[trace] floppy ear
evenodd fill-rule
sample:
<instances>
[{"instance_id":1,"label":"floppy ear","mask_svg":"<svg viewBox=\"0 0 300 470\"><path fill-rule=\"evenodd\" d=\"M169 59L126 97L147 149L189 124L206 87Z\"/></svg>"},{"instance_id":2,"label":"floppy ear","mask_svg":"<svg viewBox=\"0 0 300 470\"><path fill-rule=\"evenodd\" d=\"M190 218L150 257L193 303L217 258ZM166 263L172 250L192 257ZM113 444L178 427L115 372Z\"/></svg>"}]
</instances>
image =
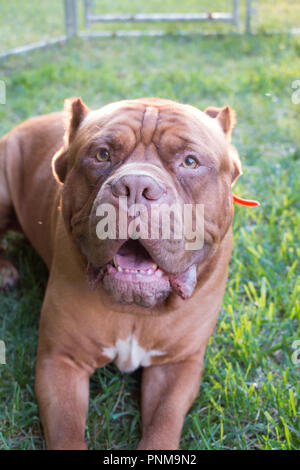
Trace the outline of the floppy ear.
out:
<instances>
[{"instance_id":1,"label":"floppy ear","mask_svg":"<svg viewBox=\"0 0 300 470\"><path fill-rule=\"evenodd\" d=\"M232 175L232 185L242 173L241 162L237 151L233 145L231 145L231 139L232 131L236 123L236 118L235 111L228 105L222 108L210 107L206 108L204 112L212 118L216 119L219 123L226 136L229 143L229 152L233 166Z\"/></svg>"},{"instance_id":2,"label":"floppy ear","mask_svg":"<svg viewBox=\"0 0 300 470\"><path fill-rule=\"evenodd\" d=\"M64 108L65 114L65 127L64 144L55 154L52 160L52 167L53 173L58 182L63 183L65 180L68 168L68 159L69 147L72 142L81 123L85 117L89 112L89 108L84 104L80 97L70 98L65 100Z\"/></svg>"}]
</instances>

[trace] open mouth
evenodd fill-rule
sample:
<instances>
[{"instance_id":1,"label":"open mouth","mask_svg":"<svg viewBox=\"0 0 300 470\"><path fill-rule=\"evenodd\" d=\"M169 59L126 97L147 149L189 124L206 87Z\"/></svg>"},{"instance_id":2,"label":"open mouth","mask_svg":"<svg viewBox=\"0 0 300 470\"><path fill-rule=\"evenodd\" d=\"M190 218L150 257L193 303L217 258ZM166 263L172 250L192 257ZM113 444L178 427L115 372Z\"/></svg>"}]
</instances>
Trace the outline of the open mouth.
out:
<instances>
[{"instance_id":1,"label":"open mouth","mask_svg":"<svg viewBox=\"0 0 300 470\"><path fill-rule=\"evenodd\" d=\"M110 262L102 267L95 267L92 263L88 263L87 272L87 277L89 285L95 289L100 283L105 289L117 302L125 304L135 303L145 306L152 306L159 301L165 300L172 291L178 294L181 298L185 299L191 297L196 284L196 265L193 265L185 271L177 275L171 275L165 272L151 257L147 251L138 240L129 239L121 246Z\"/></svg>"},{"instance_id":2,"label":"open mouth","mask_svg":"<svg viewBox=\"0 0 300 470\"><path fill-rule=\"evenodd\" d=\"M150 281L153 276L160 278L167 277L163 270L154 262L145 248L136 240L130 239L124 243L113 258L112 262L107 265L108 272L112 274L119 274L120 277L129 276L134 283L135 278L138 280L143 278L144 282Z\"/></svg>"}]
</instances>

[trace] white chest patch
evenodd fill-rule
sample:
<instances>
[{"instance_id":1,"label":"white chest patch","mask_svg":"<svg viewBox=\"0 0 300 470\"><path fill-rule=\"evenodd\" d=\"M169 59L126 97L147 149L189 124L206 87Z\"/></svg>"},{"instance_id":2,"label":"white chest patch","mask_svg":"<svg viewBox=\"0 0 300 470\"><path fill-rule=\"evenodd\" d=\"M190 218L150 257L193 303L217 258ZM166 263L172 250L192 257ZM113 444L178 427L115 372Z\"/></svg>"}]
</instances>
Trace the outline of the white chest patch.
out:
<instances>
[{"instance_id":1,"label":"white chest patch","mask_svg":"<svg viewBox=\"0 0 300 470\"><path fill-rule=\"evenodd\" d=\"M137 341L134 337L134 335L129 335L125 340L119 339L116 341L115 346L103 348L103 354L113 360L116 365L121 371L126 372L131 372L141 366L145 367L151 365L151 356L158 356L163 355L166 353L156 350L151 350L147 351L140 346Z\"/></svg>"}]
</instances>

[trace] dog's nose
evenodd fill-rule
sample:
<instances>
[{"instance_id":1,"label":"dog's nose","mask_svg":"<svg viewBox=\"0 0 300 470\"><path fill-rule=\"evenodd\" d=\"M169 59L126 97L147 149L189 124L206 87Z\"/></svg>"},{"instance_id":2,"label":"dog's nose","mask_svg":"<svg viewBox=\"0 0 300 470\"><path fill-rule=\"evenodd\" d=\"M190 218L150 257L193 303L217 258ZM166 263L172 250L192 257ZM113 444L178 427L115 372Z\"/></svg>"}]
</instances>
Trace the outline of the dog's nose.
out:
<instances>
[{"instance_id":1,"label":"dog's nose","mask_svg":"<svg viewBox=\"0 0 300 470\"><path fill-rule=\"evenodd\" d=\"M154 201L158 201L162 197L165 192L165 188L156 181L151 177L146 175L124 175L116 181L112 183L111 188L113 195L117 197L124 196L128 197L128 203L129 205L137 203L149 202Z\"/></svg>"}]
</instances>

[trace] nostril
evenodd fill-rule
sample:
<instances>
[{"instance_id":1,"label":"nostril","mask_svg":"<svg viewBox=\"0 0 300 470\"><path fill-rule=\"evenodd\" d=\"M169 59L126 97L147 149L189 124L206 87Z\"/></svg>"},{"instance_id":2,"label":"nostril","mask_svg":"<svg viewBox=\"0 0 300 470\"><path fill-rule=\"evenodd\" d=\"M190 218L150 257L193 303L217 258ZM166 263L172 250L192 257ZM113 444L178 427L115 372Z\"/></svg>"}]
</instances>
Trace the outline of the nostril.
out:
<instances>
[{"instance_id":1,"label":"nostril","mask_svg":"<svg viewBox=\"0 0 300 470\"><path fill-rule=\"evenodd\" d=\"M163 190L160 186L155 183L155 185L146 187L142 192L142 196L146 199L151 200L156 200L160 199L164 191Z\"/></svg>"},{"instance_id":2,"label":"nostril","mask_svg":"<svg viewBox=\"0 0 300 470\"><path fill-rule=\"evenodd\" d=\"M150 195L149 188L145 188L142 192L142 196L147 199L151 198L150 197Z\"/></svg>"},{"instance_id":3,"label":"nostril","mask_svg":"<svg viewBox=\"0 0 300 470\"><path fill-rule=\"evenodd\" d=\"M117 197L124 196L134 200L136 202L142 202L142 200L155 201L159 200L166 192L165 188L160 185L157 181L150 177L145 175L126 175L115 181L111 185L111 190L113 195Z\"/></svg>"},{"instance_id":4,"label":"nostril","mask_svg":"<svg viewBox=\"0 0 300 470\"><path fill-rule=\"evenodd\" d=\"M123 196L128 197L130 194L130 187L127 185L122 181L118 180L111 185L111 190L113 195L117 197Z\"/></svg>"},{"instance_id":5,"label":"nostril","mask_svg":"<svg viewBox=\"0 0 300 470\"><path fill-rule=\"evenodd\" d=\"M124 194L125 196L129 196L130 194L130 187L126 185L124 185Z\"/></svg>"}]
</instances>

